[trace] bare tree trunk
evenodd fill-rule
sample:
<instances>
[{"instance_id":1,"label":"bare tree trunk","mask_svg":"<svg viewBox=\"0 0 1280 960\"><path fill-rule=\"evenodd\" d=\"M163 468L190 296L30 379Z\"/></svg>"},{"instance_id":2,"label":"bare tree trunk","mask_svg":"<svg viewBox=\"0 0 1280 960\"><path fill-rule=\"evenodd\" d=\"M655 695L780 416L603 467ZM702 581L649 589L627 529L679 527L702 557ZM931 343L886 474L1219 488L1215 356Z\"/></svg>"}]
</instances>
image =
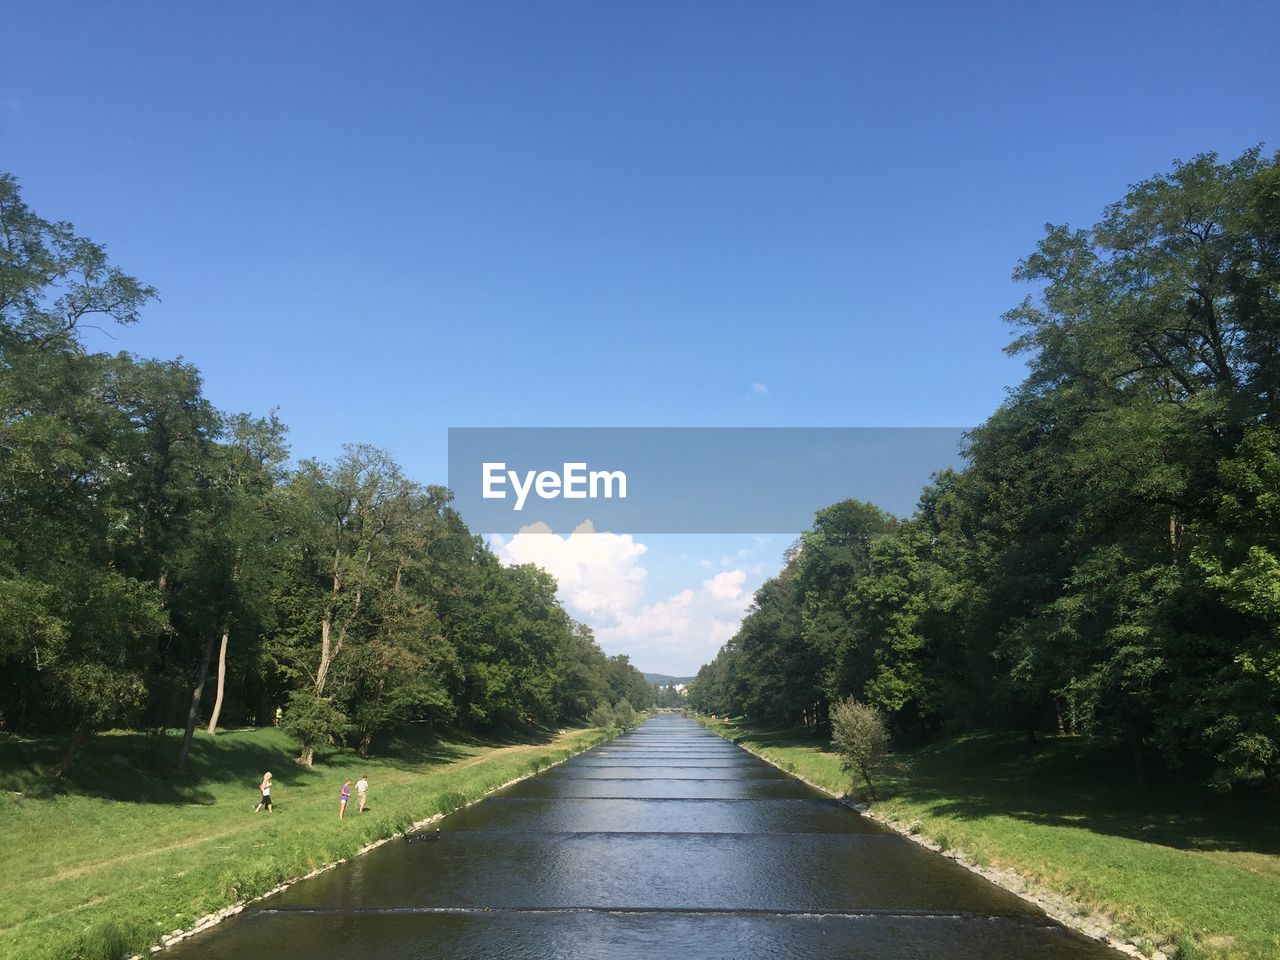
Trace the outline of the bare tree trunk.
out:
<instances>
[{"instance_id":1,"label":"bare tree trunk","mask_svg":"<svg viewBox=\"0 0 1280 960\"><path fill-rule=\"evenodd\" d=\"M1141 786L1146 786L1148 781L1146 767L1144 747L1141 737L1131 739L1130 745L1136 783Z\"/></svg>"},{"instance_id":2,"label":"bare tree trunk","mask_svg":"<svg viewBox=\"0 0 1280 960\"><path fill-rule=\"evenodd\" d=\"M334 659L340 654L348 627L354 620L360 608L363 589L357 585L352 612L339 626L336 643L332 642L333 617L342 588L339 566L340 554L336 549L333 562L331 599L321 624L321 653L314 684L314 693L317 698L322 697L327 680L327 674ZM314 745L303 744L300 754L295 763L309 767L313 765ZM370 558L366 555L366 570Z\"/></svg>"},{"instance_id":3,"label":"bare tree trunk","mask_svg":"<svg viewBox=\"0 0 1280 960\"><path fill-rule=\"evenodd\" d=\"M187 720L177 762L177 770L184 770L188 759L195 728L198 721L200 705L217 635L216 631L210 633L201 660L197 679L193 689Z\"/></svg>"},{"instance_id":4,"label":"bare tree trunk","mask_svg":"<svg viewBox=\"0 0 1280 960\"><path fill-rule=\"evenodd\" d=\"M222 634L219 654L216 693L215 700L212 710L207 730L210 735L215 735L224 695L226 666L226 656L228 644L228 629L224 628Z\"/></svg>"},{"instance_id":5,"label":"bare tree trunk","mask_svg":"<svg viewBox=\"0 0 1280 960\"><path fill-rule=\"evenodd\" d=\"M878 799L874 785L868 769L864 767L861 771L868 786L869 799L873 802L879 800Z\"/></svg>"},{"instance_id":6,"label":"bare tree trunk","mask_svg":"<svg viewBox=\"0 0 1280 960\"><path fill-rule=\"evenodd\" d=\"M326 683L328 670L332 659L331 646L331 614L327 611L321 625L321 653L315 680L314 689L317 697L322 695Z\"/></svg>"},{"instance_id":7,"label":"bare tree trunk","mask_svg":"<svg viewBox=\"0 0 1280 960\"><path fill-rule=\"evenodd\" d=\"M88 737L89 729L87 722L81 720L74 729L67 749L62 757L49 773L50 779L55 782L62 778Z\"/></svg>"}]
</instances>

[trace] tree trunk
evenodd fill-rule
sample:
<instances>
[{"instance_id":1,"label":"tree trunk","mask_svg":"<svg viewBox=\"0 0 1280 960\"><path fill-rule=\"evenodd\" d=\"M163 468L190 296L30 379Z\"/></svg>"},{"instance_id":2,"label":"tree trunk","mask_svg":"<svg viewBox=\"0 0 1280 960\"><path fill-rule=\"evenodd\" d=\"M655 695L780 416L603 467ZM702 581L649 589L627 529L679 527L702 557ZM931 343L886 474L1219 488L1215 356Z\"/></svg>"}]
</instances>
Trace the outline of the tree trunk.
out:
<instances>
[{"instance_id":1,"label":"tree trunk","mask_svg":"<svg viewBox=\"0 0 1280 960\"><path fill-rule=\"evenodd\" d=\"M315 680L314 689L317 697L322 696L327 678L327 674L331 661L331 615L327 611L321 625L321 653Z\"/></svg>"},{"instance_id":2,"label":"tree trunk","mask_svg":"<svg viewBox=\"0 0 1280 960\"><path fill-rule=\"evenodd\" d=\"M321 625L321 653L314 684L314 692L318 699L322 695L327 679L327 674L332 660L331 645L331 612L327 610ZM295 762L303 766L309 767L313 766L314 744L302 743L301 751Z\"/></svg>"},{"instance_id":3,"label":"tree trunk","mask_svg":"<svg viewBox=\"0 0 1280 960\"><path fill-rule=\"evenodd\" d=\"M325 610L321 626L321 645L320 658L315 677L314 690L318 699L322 695L326 684L327 675L333 655L331 647L331 637L333 617L341 590L341 580L339 570L340 552L335 548L333 561L331 590L329 603Z\"/></svg>"},{"instance_id":4,"label":"tree trunk","mask_svg":"<svg viewBox=\"0 0 1280 960\"><path fill-rule=\"evenodd\" d=\"M1141 738L1136 738L1130 741L1131 753L1134 766L1135 781L1140 786L1146 786L1148 782L1143 742Z\"/></svg>"},{"instance_id":5,"label":"tree trunk","mask_svg":"<svg viewBox=\"0 0 1280 960\"><path fill-rule=\"evenodd\" d=\"M373 733L372 728L368 728L362 734L358 749L359 756L363 758L367 758L371 744Z\"/></svg>"},{"instance_id":6,"label":"tree trunk","mask_svg":"<svg viewBox=\"0 0 1280 960\"><path fill-rule=\"evenodd\" d=\"M81 720L74 729L66 751L62 757L49 773L51 781L56 782L63 776L87 739L89 731L88 723Z\"/></svg>"},{"instance_id":7,"label":"tree trunk","mask_svg":"<svg viewBox=\"0 0 1280 960\"><path fill-rule=\"evenodd\" d=\"M198 675L192 694L187 720L177 762L177 770L184 770L189 754L195 727L198 721L200 705L217 635L216 631L210 633L201 659Z\"/></svg>"},{"instance_id":8,"label":"tree trunk","mask_svg":"<svg viewBox=\"0 0 1280 960\"><path fill-rule=\"evenodd\" d=\"M228 644L228 631L225 627L222 633L219 655L216 694L207 731L211 736L215 735L224 695L226 664L226 656Z\"/></svg>"}]
</instances>

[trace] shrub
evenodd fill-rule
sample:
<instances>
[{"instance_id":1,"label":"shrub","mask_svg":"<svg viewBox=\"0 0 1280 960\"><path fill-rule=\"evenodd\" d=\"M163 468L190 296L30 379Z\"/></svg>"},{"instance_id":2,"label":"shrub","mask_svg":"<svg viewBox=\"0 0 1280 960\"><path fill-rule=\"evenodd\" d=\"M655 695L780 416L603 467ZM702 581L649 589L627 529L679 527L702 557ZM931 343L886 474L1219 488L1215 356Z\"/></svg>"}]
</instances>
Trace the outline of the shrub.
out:
<instances>
[{"instance_id":1,"label":"shrub","mask_svg":"<svg viewBox=\"0 0 1280 960\"><path fill-rule=\"evenodd\" d=\"M842 760L843 768L847 771L859 773L866 781L870 798L875 801L876 795L870 772L873 767L883 759L888 749L888 734L884 719L879 710L849 697L834 704L830 712L833 734L832 741Z\"/></svg>"},{"instance_id":2,"label":"shrub","mask_svg":"<svg viewBox=\"0 0 1280 960\"><path fill-rule=\"evenodd\" d=\"M588 715L587 720L593 727L602 728L608 728L617 725L617 720L613 710L608 704L602 702L595 707Z\"/></svg>"},{"instance_id":3,"label":"shrub","mask_svg":"<svg viewBox=\"0 0 1280 960\"><path fill-rule=\"evenodd\" d=\"M638 723L639 717L633 706L628 700L624 698L617 703L613 709L616 723L624 729L632 727Z\"/></svg>"}]
</instances>

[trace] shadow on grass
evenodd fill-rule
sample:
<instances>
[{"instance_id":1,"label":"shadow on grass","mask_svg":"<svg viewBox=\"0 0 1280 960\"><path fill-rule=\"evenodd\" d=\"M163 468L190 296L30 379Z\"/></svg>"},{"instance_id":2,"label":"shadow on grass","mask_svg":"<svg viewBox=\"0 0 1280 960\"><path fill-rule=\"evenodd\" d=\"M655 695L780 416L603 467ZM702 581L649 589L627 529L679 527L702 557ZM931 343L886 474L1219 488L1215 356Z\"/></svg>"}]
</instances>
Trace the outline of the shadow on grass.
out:
<instances>
[{"instance_id":1,"label":"shadow on grass","mask_svg":"<svg viewBox=\"0 0 1280 960\"><path fill-rule=\"evenodd\" d=\"M503 728L482 732L434 729L421 731L410 728L393 737L376 741L371 757L394 764L404 764L415 767L428 763L446 763L466 756L457 748L464 746L480 748L547 745L559 735L556 729L530 726L523 728Z\"/></svg>"},{"instance_id":2,"label":"shadow on grass","mask_svg":"<svg viewBox=\"0 0 1280 960\"><path fill-rule=\"evenodd\" d=\"M215 803L210 787L243 783L246 801L252 801L262 774L270 769L275 782L288 787L332 777L331 767L339 765L356 772L362 764L408 770L452 763L475 755L477 748L548 745L558 731L542 728L506 729L487 734L410 729L381 741L367 759L346 748L321 748L316 750L316 768L303 768L294 763L298 746L276 728L222 731L214 738L201 731L194 739L186 771L180 773L173 768L181 738L180 730L157 735L140 732L112 731L95 735L84 746L61 782L54 786L46 774L65 749L65 740L53 736L31 737L0 735L0 790L28 796L82 795L129 803L186 805Z\"/></svg>"},{"instance_id":3,"label":"shadow on grass","mask_svg":"<svg viewBox=\"0 0 1280 960\"><path fill-rule=\"evenodd\" d=\"M1280 854L1280 826L1275 799L1248 787L1221 794L1196 782L1194 773L1155 769L1148 787L1135 784L1128 748L1114 742L1077 737L1046 738L1029 747L1019 734L987 734L961 737L900 752L883 765L876 787L882 801L897 797L927 806L932 814L968 820L1001 815L1037 824L1072 827L1188 850L1217 850ZM829 743L802 729L757 729L745 724L735 724L752 743L764 747L809 747L832 753Z\"/></svg>"}]
</instances>

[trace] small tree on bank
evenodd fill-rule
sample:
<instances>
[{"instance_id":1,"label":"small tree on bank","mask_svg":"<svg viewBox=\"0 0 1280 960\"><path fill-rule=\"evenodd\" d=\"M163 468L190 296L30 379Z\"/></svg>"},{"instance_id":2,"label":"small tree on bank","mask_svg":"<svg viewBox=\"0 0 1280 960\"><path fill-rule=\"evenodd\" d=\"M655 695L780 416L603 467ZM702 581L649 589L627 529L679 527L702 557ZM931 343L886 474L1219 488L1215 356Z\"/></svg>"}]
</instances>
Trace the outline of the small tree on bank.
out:
<instances>
[{"instance_id":1,"label":"small tree on bank","mask_svg":"<svg viewBox=\"0 0 1280 960\"><path fill-rule=\"evenodd\" d=\"M329 699L318 697L309 689L294 691L291 695L281 723L281 730L300 744L301 752L295 762L303 766L312 767L315 748L321 744L332 745L349 727L348 718Z\"/></svg>"},{"instance_id":2,"label":"small tree on bank","mask_svg":"<svg viewBox=\"0 0 1280 960\"><path fill-rule=\"evenodd\" d=\"M587 715L587 720L593 727L602 728L617 727L624 730L634 726L639 722L641 716L627 699L623 698L611 707L607 702L601 702Z\"/></svg>"},{"instance_id":3,"label":"small tree on bank","mask_svg":"<svg viewBox=\"0 0 1280 960\"><path fill-rule=\"evenodd\" d=\"M833 705L830 712L833 733L832 742L842 759L844 770L860 773L867 784L870 799L877 799L870 771L886 755L888 748L888 734L884 719L879 710L849 697Z\"/></svg>"},{"instance_id":4,"label":"small tree on bank","mask_svg":"<svg viewBox=\"0 0 1280 960\"><path fill-rule=\"evenodd\" d=\"M639 718L633 706L628 699L623 698L614 706L613 711L616 724L625 729L635 726L638 722Z\"/></svg>"},{"instance_id":5,"label":"small tree on bank","mask_svg":"<svg viewBox=\"0 0 1280 960\"><path fill-rule=\"evenodd\" d=\"M595 708L591 710L587 717L587 721L592 727L601 728L606 728L614 726L617 722L612 708L606 702L601 702Z\"/></svg>"}]
</instances>

